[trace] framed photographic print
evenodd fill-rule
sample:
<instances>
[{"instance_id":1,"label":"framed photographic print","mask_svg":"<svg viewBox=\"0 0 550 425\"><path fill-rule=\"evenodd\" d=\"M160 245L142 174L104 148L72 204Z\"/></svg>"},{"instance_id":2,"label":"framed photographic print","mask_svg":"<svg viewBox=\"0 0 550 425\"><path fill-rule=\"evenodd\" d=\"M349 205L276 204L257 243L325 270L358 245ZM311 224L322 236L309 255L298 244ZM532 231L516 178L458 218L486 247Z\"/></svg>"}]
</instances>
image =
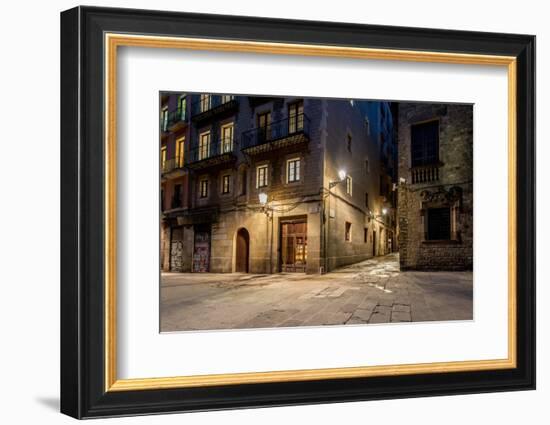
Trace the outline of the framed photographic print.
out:
<instances>
[{"instance_id":1,"label":"framed photographic print","mask_svg":"<svg viewBox=\"0 0 550 425\"><path fill-rule=\"evenodd\" d=\"M61 13L61 161L62 165L61 412L81 418L531 389L535 387L535 303L534 36L86 7L78 7Z\"/></svg>"}]
</instances>

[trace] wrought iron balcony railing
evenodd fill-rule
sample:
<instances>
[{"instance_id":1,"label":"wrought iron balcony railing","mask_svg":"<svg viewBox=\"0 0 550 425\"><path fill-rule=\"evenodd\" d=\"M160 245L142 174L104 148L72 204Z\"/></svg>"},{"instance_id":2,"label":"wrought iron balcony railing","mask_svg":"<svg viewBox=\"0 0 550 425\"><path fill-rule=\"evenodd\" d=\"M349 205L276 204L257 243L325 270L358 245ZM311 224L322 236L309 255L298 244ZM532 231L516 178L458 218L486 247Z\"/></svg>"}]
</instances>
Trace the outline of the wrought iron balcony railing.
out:
<instances>
[{"instance_id":1,"label":"wrought iron balcony railing","mask_svg":"<svg viewBox=\"0 0 550 425\"><path fill-rule=\"evenodd\" d=\"M170 127L178 123L187 121L187 112L185 109L178 107L178 108L170 112L169 113L168 122L168 126Z\"/></svg>"},{"instance_id":2,"label":"wrought iron balcony railing","mask_svg":"<svg viewBox=\"0 0 550 425\"><path fill-rule=\"evenodd\" d=\"M174 126L178 124L182 124L187 122L187 113L186 109L178 107L178 108L167 113L166 117L161 117L161 128L163 132L167 132L171 130Z\"/></svg>"},{"instance_id":3,"label":"wrought iron balcony railing","mask_svg":"<svg viewBox=\"0 0 550 425\"><path fill-rule=\"evenodd\" d=\"M303 142L309 140L309 130L310 122L308 117L304 114L297 114L282 120L271 123L265 126L261 126L245 132L242 135L242 150L250 152L260 147L273 149Z\"/></svg>"},{"instance_id":4,"label":"wrought iron balcony railing","mask_svg":"<svg viewBox=\"0 0 550 425\"><path fill-rule=\"evenodd\" d=\"M190 150L186 158L186 165L190 168L202 168L235 160L236 144L234 138L222 138L215 142L206 143L191 149Z\"/></svg>"},{"instance_id":5,"label":"wrought iron balcony railing","mask_svg":"<svg viewBox=\"0 0 550 425\"><path fill-rule=\"evenodd\" d=\"M182 155L169 159L168 159L162 163L161 164L161 174L166 174L174 170L183 168L184 166L184 156Z\"/></svg>"},{"instance_id":6,"label":"wrought iron balcony railing","mask_svg":"<svg viewBox=\"0 0 550 425\"><path fill-rule=\"evenodd\" d=\"M194 120L201 120L237 107L237 102L233 95L209 95L203 97L197 101L193 102L191 106L191 118Z\"/></svg>"}]
</instances>

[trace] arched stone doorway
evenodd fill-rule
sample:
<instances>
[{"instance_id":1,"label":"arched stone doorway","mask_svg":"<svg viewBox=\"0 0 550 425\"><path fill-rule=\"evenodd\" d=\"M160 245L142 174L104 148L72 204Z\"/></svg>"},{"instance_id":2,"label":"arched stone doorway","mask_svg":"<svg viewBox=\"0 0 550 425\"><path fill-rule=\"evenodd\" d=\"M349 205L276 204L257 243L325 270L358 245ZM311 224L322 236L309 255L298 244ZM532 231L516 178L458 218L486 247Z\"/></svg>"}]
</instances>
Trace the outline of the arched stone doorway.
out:
<instances>
[{"instance_id":1,"label":"arched stone doorway","mask_svg":"<svg viewBox=\"0 0 550 425\"><path fill-rule=\"evenodd\" d=\"M249 244L250 240L248 231L244 228L238 229L236 240L236 254L235 271L237 272L248 273L249 269Z\"/></svg>"}]
</instances>

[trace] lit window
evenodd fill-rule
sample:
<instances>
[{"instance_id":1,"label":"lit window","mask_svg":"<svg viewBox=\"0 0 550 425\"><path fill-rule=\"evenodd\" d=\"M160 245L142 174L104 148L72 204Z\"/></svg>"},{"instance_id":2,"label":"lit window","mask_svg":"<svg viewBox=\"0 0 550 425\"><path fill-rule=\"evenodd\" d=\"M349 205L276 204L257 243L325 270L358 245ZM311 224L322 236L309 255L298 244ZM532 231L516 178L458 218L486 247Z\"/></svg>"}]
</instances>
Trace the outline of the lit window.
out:
<instances>
[{"instance_id":1,"label":"lit window","mask_svg":"<svg viewBox=\"0 0 550 425\"><path fill-rule=\"evenodd\" d=\"M257 166L257 182L256 186L257 188L266 187L268 184L268 165Z\"/></svg>"},{"instance_id":2,"label":"lit window","mask_svg":"<svg viewBox=\"0 0 550 425\"><path fill-rule=\"evenodd\" d=\"M184 149L185 137L182 137L176 140L176 161L178 168L182 168L184 163Z\"/></svg>"},{"instance_id":3,"label":"lit window","mask_svg":"<svg viewBox=\"0 0 550 425\"><path fill-rule=\"evenodd\" d=\"M289 127L289 134L304 130L303 129L304 123L303 106L303 102L299 102L288 105Z\"/></svg>"},{"instance_id":4,"label":"lit window","mask_svg":"<svg viewBox=\"0 0 550 425\"><path fill-rule=\"evenodd\" d=\"M210 133L209 131L200 134L199 143L198 160L207 159L210 155Z\"/></svg>"},{"instance_id":5,"label":"lit window","mask_svg":"<svg viewBox=\"0 0 550 425\"><path fill-rule=\"evenodd\" d=\"M293 182L296 182L300 180L300 159L298 158L294 158L296 159L291 159L287 161L287 182L289 183Z\"/></svg>"},{"instance_id":6,"label":"lit window","mask_svg":"<svg viewBox=\"0 0 550 425\"><path fill-rule=\"evenodd\" d=\"M201 94L200 97L200 112L203 112L209 110L211 107L211 95L207 94Z\"/></svg>"},{"instance_id":7,"label":"lit window","mask_svg":"<svg viewBox=\"0 0 550 425\"><path fill-rule=\"evenodd\" d=\"M178 115L180 119L184 121L186 118L186 105L187 105L186 101L186 97L185 95L181 95L178 102Z\"/></svg>"},{"instance_id":8,"label":"lit window","mask_svg":"<svg viewBox=\"0 0 550 425\"><path fill-rule=\"evenodd\" d=\"M271 112L265 112L267 113L258 114L257 118L258 128L258 133L257 135L259 144L271 139Z\"/></svg>"},{"instance_id":9,"label":"lit window","mask_svg":"<svg viewBox=\"0 0 550 425\"><path fill-rule=\"evenodd\" d=\"M352 225L350 222L346 222L345 225L345 241L351 241L351 229Z\"/></svg>"},{"instance_id":10,"label":"lit window","mask_svg":"<svg viewBox=\"0 0 550 425\"><path fill-rule=\"evenodd\" d=\"M222 100L222 104L227 103L233 100L234 99L234 95L222 95L221 100Z\"/></svg>"},{"instance_id":11,"label":"lit window","mask_svg":"<svg viewBox=\"0 0 550 425\"><path fill-rule=\"evenodd\" d=\"M222 178L222 193L224 194L228 194L230 191L230 175L224 175Z\"/></svg>"},{"instance_id":12,"label":"lit window","mask_svg":"<svg viewBox=\"0 0 550 425\"><path fill-rule=\"evenodd\" d=\"M225 153L232 152L233 148L233 144L234 124L232 123L221 126L221 142L220 140L221 145L220 147L221 153Z\"/></svg>"},{"instance_id":13,"label":"lit window","mask_svg":"<svg viewBox=\"0 0 550 425\"><path fill-rule=\"evenodd\" d=\"M200 181L200 196L201 198L205 198L208 197L208 180L206 179L204 179Z\"/></svg>"},{"instance_id":14,"label":"lit window","mask_svg":"<svg viewBox=\"0 0 550 425\"><path fill-rule=\"evenodd\" d=\"M161 123L162 129L163 131L167 131L168 125L168 108L166 107L162 109L161 118Z\"/></svg>"},{"instance_id":15,"label":"lit window","mask_svg":"<svg viewBox=\"0 0 550 425\"><path fill-rule=\"evenodd\" d=\"M346 193L350 195L351 197L352 193L352 177L348 175L347 177L346 175Z\"/></svg>"},{"instance_id":16,"label":"lit window","mask_svg":"<svg viewBox=\"0 0 550 425\"><path fill-rule=\"evenodd\" d=\"M161 157L160 155L161 169L163 171L165 171L167 160L167 148L166 146L162 146L161 149Z\"/></svg>"}]
</instances>

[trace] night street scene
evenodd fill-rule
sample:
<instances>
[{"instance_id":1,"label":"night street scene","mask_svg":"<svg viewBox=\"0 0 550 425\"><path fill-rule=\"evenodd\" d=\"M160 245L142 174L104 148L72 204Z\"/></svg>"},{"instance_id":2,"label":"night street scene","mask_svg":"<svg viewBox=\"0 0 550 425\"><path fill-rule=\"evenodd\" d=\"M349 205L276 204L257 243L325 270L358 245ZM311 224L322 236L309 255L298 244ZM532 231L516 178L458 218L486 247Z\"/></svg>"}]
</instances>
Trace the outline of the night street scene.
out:
<instances>
[{"instance_id":1,"label":"night street scene","mask_svg":"<svg viewBox=\"0 0 550 425\"><path fill-rule=\"evenodd\" d=\"M335 325L356 325L473 319L473 107L469 104L394 102L368 100L164 92L160 93L160 332Z\"/></svg>"}]
</instances>

